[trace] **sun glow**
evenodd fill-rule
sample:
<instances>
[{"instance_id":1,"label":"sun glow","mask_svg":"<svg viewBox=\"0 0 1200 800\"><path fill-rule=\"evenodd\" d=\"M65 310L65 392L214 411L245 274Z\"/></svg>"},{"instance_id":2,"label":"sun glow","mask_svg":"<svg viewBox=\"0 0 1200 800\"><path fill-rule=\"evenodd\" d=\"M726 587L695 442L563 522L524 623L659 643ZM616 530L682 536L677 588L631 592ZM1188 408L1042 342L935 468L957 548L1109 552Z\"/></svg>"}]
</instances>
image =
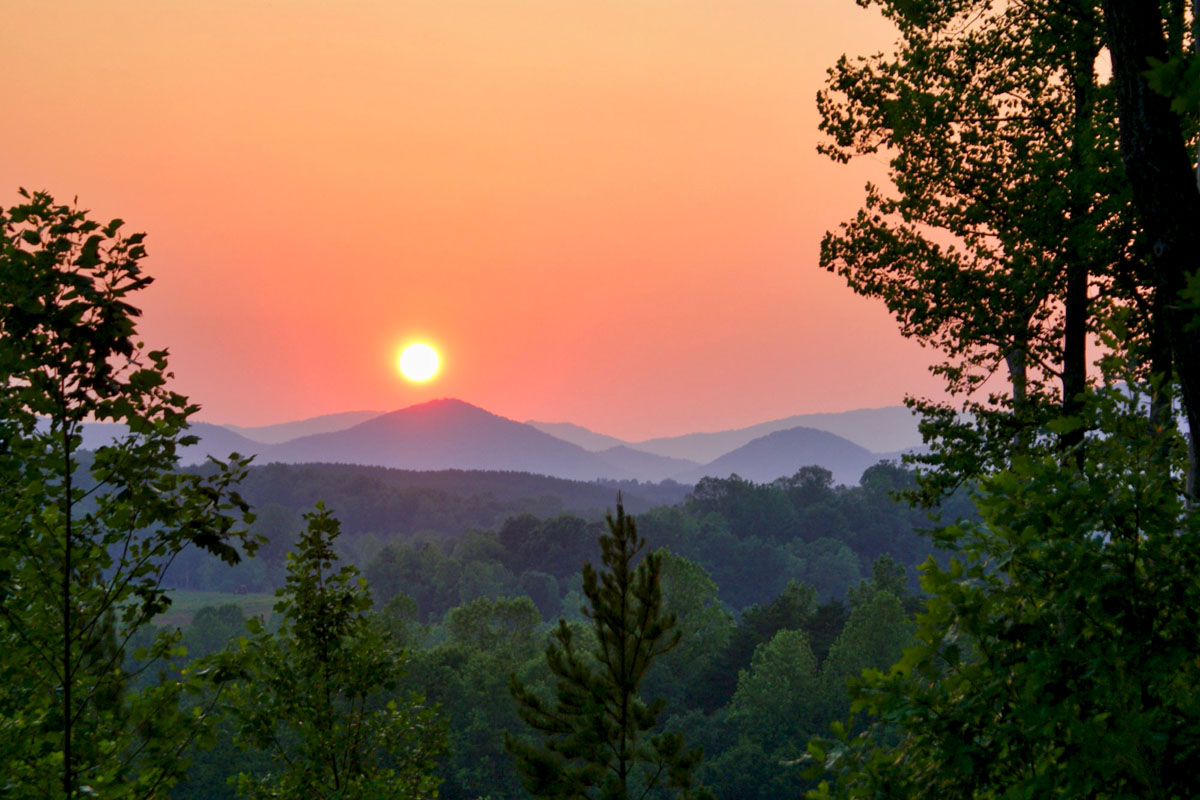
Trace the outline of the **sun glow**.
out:
<instances>
[{"instance_id":1,"label":"sun glow","mask_svg":"<svg viewBox=\"0 0 1200 800\"><path fill-rule=\"evenodd\" d=\"M439 366L439 357L437 353L430 345L423 343L416 343L406 346L399 357L399 368L404 377L411 381L422 382L429 380L437 373Z\"/></svg>"}]
</instances>

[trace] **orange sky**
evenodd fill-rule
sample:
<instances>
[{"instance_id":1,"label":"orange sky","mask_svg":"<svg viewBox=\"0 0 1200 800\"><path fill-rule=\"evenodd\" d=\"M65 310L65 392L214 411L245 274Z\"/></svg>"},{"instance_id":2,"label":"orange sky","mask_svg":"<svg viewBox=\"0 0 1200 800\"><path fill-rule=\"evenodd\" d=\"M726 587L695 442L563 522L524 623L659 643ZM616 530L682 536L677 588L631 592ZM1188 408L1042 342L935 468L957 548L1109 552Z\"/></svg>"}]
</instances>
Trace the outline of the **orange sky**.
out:
<instances>
[{"instance_id":1,"label":"orange sky","mask_svg":"<svg viewBox=\"0 0 1200 800\"><path fill-rule=\"evenodd\" d=\"M17 203L16 188L44 189L147 232L154 285L143 294L145 340L170 347L178 388L203 405L202 419L253 425L351 409L389 409L450 395L517 419L568 420L629 439L738 426L797 413L887 405L937 386L924 370L931 354L900 338L881 304L858 297L816 266L821 234L857 210L865 180L882 175L879 162L838 167L817 154L815 92L838 55L884 49L893 37L885 25L849 0L156 0L95 2L7 3L0 20L0 205ZM394 369L399 345L421 337L442 351L443 373L426 385L405 383Z\"/></svg>"}]
</instances>

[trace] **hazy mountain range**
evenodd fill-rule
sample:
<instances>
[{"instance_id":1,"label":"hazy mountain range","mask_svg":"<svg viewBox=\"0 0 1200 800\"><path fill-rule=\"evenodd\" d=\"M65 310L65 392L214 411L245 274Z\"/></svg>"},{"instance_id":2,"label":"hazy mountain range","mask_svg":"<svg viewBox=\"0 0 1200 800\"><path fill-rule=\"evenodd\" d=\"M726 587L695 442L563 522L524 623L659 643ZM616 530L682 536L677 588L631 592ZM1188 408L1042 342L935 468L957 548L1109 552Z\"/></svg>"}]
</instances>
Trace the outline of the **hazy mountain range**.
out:
<instances>
[{"instance_id":1,"label":"hazy mountain range","mask_svg":"<svg viewBox=\"0 0 1200 800\"><path fill-rule=\"evenodd\" d=\"M257 428L195 423L192 428L202 441L182 452L183 463L199 463L211 454L222 459L232 452L256 455L256 463L341 463L418 470L491 470L525 472L578 480L599 479L694 482L705 476L726 477L732 473L763 483L816 463L832 471L837 483L856 484L864 468L921 444L915 418L906 407L855 410L838 414L800 415L739 429L628 442L569 423L517 422L456 399L441 399L386 413L359 410ZM95 447L122 433L116 425L92 424L84 430L84 446Z\"/></svg>"},{"instance_id":2,"label":"hazy mountain range","mask_svg":"<svg viewBox=\"0 0 1200 800\"><path fill-rule=\"evenodd\" d=\"M799 415L766 422L743 428L714 432L696 433L629 442L595 432L571 423L548 423L531 420L526 423L589 450L599 451L619 445L625 445L641 451L706 464L756 439L778 431L801 427L827 431L875 453L894 454L922 446L916 415L903 405L874 409L860 409L843 412Z\"/></svg>"},{"instance_id":3,"label":"hazy mountain range","mask_svg":"<svg viewBox=\"0 0 1200 800\"><path fill-rule=\"evenodd\" d=\"M340 431L382 415L382 411L353 411L324 415L307 419L264 426L250 427L237 426L228 424L221 426L258 443L273 444L280 444L303 436Z\"/></svg>"}]
</instances>

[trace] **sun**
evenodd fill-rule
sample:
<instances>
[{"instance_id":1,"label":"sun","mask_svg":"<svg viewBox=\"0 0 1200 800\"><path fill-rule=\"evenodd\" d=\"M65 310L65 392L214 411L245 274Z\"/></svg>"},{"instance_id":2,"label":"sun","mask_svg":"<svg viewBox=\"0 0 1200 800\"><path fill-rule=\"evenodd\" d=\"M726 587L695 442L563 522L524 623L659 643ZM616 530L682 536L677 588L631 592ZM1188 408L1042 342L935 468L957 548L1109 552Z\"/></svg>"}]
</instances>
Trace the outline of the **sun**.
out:
<instances>
[{"instance_id":1,"label":"sun","mask_svg":"<svg viewBox=\"0 0 1200 800\"><path fill-rule=\"evenodd\" d=\"M429 380L437 373L439 366L439 357L437 353L430 345L423 343L413 343L404 348L399 358L399 368L404 377L411 381L422 382Z\"/></svg>"}]
</instances>

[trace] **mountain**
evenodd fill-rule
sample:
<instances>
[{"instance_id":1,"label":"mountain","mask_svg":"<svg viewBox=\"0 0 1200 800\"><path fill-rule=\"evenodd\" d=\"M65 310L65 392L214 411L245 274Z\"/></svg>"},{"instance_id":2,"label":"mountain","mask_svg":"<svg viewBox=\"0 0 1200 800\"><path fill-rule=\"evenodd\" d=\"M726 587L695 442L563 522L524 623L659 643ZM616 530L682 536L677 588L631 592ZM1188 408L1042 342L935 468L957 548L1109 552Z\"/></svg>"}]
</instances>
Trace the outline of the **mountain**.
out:
<instances>
[{"instance_id":1,"label":"mountain","mask_svg":"<svg viewBox=\"0 0 1200 800\"><path fill-rule=\"evenodd\" d=\"M225 461L231 453L236 452L242 455L258 454L266 448L261 443L255 442L222 426L206 423L192 422L187 433L200 437L199 443L179 449L180 465L186 466L204 463L210 455ZM115 439L128 435L128 429L125 425L113 423L84 423L81 432L83 449L92 449L111 444Z\"/></svg>"},{"instance_id":2,"label":"mountain","mask_svg":"<svg viewBox=\"0 0 1200 800\"><path fill-rule=\"evenodd\" d=\"M256 442L264 444L279 444L303 436L340 431L381 415L380 411L352 411L323 415L296 421L253 427L246 427L227 424L220 426L226 429Z\"/></svg>"},{"instance_id":3,"label":"mountain","mask_svg":"<svg viewBox=\"0 0 1200 800\"><path fill-rule=\"evenodd\" d=\"M766 434L798 427L804 427L830 432L871 452L892 452L918 447L922 444L915 415L905 406L892 406L875 409L861 409L844 412L800 415L766 422L740 429L655 438L629 444L633 448L663 456L686 459L705 464Z\"/></svg>"},{"instance_id":4,"label":"mountain","mask_svg":"<svg viewBox=\"0 0 1200 800\"><path fill-rule=\"evenodd\" d=\"M626 473L614 473L614 466L598 455L525 424L507 419L457 399L441 399L384 414L341 431L310 435L264 449L262 461L340 463L381 466L413 470L435 470L456 469L518 471L582 480L633 477Z\"/></svg>"},{"instance_id":5,"label":"mountain","mask_svg":"<svg viewBox=\"0 0 1200 800\"><path fill-rule=\"evenodd\" d=\"M222 426L205 423L191 423L190 432L201 438L199 443L185 448L181 452L181 464L203 463L210 455L221 460L226 460L231 453L236 452L243 456L259 454L266 449L263 444L251 440Z\"/></svg>"},{"instance_id":6,"label":"mountain","mask_svg":"<svg viewBox=\"0 0 1200 800\"><path fill-rule=\"evenodd\" d=\"M735 430L661 438L633 444L568 423L520 423L459 400L445 398L389 413L355 411L254 428L193 423L191 430L202 441L181 451L182 465L200 464L210 455L223 459L233 452L257 456L256 463L340 463L414 470L483 470L516 471L576 480L694 481L706 475L724 477L732 472L757 481L769 481L814 462L831 470L839 482L856 483L864 468L884 457L861 445L861 441L910 445L918 441L915 418L903 407L858 410L839 414L802 415ZM122 426L95 423L84 426L84 446L93 448L125 433ZM788 425L793 420L811 420L852 434L843 437L808 425ZM808 432L775 437L771 434L799 430ZM284 436L305 431L311 432L280 442Z\"/></svg>"},{"instance_id":7,"label":"mountain","mask_svg":"<svg viewBox=\"0 0 1200 800\"><path fill-rule=\"evenodd\" d=\"M619 446L628 445L628 443L615 437L594 432L582 426L571 423L551 423L528 420L526 424L560 439L577 445L593 452L599 452Z\"/></svg>"},{"instance_id":8,"label":"mountain","mask_svg":"<svg viewBox=\"0 0 1200 800\"><path fill-rule=\"evenodd\" d=\"M842 412L798 415L779 421L789 427L802 426L830 432L854 443L874 453L885 453L906 451L922 447L923 441L918 427L919 417L910 409L904 406L890 406L873 409L858 409Z\"/></svg>"},{"instance_id":9,"label":"mountain","mask_svg":"<svg viewBox=\"0 0 1200 800\"><path fill-rule=\"evenodd\" d=\"M644 452L625 445L619 445L600 451L597 455L614 468L613 474L625 474L641 480L659 482L700 466L696 462L666 457Z\"/></svg>"},{"instance_id":10,"label":"mountain","mask_svg":"<svg viewBox=\"0 0 1200 800\"><path fill-rule=\"evenodd\" d=\"M693 483L706 476L724 478L735 473L741 477L759 483L769 482L781 477L792 475L802 467L817 464L833 472L835 483L852 485L857 484L864 470L878 461L879 457L859 445L829 432L805 427L795 427L759 437L703 466L675 475L677 481Z\"/></svg>"}]
</instances>

